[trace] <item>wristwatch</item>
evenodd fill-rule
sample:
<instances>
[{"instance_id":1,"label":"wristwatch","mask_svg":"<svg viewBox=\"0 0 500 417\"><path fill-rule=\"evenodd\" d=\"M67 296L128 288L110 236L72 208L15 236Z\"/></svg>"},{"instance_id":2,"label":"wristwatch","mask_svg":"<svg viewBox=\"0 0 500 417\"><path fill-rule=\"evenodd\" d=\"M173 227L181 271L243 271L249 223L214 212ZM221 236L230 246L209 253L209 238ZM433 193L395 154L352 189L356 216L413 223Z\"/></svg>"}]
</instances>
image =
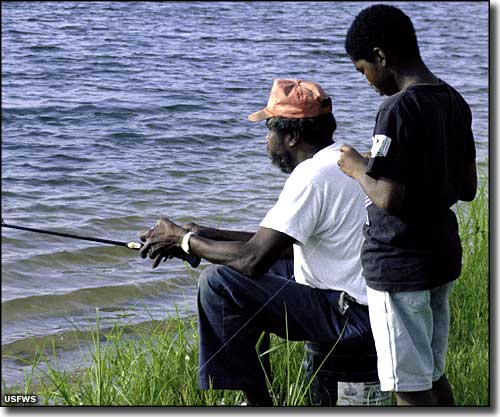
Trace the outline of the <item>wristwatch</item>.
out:
<instances>
[{"instance_id":1,"label":"wristwatch","mask_svg":"<svg viewBox=\"0 0 500 417\"><path fill-rule=\"evenodd\" d=\"M191 236L192 235L195 233L191 232L187 232L184 236L181 243L181 247L187 254L191 254L190 249L189 240Z\"/></svg>"}]
</instances>

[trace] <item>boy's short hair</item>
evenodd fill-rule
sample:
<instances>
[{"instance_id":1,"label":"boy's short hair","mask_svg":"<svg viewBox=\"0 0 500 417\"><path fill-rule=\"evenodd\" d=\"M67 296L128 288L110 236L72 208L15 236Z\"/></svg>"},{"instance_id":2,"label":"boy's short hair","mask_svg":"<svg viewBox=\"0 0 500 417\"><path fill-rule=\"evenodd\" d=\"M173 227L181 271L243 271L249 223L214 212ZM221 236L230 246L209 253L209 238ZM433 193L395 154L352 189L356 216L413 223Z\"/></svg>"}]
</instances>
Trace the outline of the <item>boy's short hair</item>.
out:
<instances>
[{"instance_id":1,"label":"boy's short hair","mask_svg":"<svg viewBox=\"0 0 500 417\"><path fill-rule=\"evenodd\" d=\"M364 59L369 62L374 62L373 48L377 47L381 48L385 52L390 51L399 58L405 59L419 56L420 55L414 27L409 17L396 7L387 5L380 4L371 6L361 11L356 17L348 30L345 42L345 48L348 55L354 60Z\"/></svg>"},{"instance_id":2,"label":"boy's short hair","mask_svg":"<svg viewBox=\"0 0 500 417\"><path fill-rule=\"evenodd\" d=\"M300 136L305 142L315 146L322 146L331 142L332 140L333 134L337 127L334 115L331 112L326 114L315 117L303 118L295 119L279 117L271 117L266 120L266 125L269 130L273 130L277 132L280 138L284 138L284 134L294 132Z\"/></svg>"}]
</instances>

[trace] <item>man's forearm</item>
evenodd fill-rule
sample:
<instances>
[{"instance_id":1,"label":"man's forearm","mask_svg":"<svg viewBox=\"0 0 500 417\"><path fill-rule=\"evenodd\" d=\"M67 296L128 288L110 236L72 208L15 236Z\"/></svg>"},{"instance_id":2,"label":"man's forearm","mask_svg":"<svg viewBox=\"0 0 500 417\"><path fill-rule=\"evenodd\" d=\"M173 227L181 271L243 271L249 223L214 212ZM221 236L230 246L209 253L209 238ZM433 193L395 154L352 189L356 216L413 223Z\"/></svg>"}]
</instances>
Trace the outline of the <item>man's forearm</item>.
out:
<instances>
[{"instance_id":1,"label":"man's forearm","mask_svg":"<svg viewBox=\"0 0 500 417\"><path fill-rule=\"evenodd\" d=\"M254 233L238 231L226 230L219 229L208 227L202 226L198 226L198 229L195 228L193 231L198 235L210 239L218 241L236 241L247 242L253 237Z\"/></svg>"},{"instance_id":2,"label":"man's forearm","mask_svg":"<svg viewBox=\"0 0 500 417\"><path fill-rule=\"evenodd\" d=\"M248 242L256 233L234 231L236 230L230 230L216 229L212 227L204 226L193 223L189 223L183 227L199 236L212 240L222 242ZM286 250L285 250L280 258L293 259L293 247L291 246Z\"/></svg>"},{"instance_id":3,"label":"man's forearm","mask_svg":"<svg viewBox=\"0 0 500 417\"><path fill-rule=\"evenodd\" d=\"M255 233L236 231L217 229L209 227L197 225L192 231L199 236L201 236L212 240L219 241L230 241L247 242L253 237ZM290 247L286 250L285 250L280 258L293 259L293 247Z\"/></svg>"},{"instance_id":4,"label":"man's forearm","mask_svg":"<svg viewBox=\"0 0 500 417\"><path fill-rule=\"evenodd\" d=\"M248 273L248 262L247 257L248 251L245 251L245 246L248 242L240 241L215 240L197 234L190 237L190 252L212 263L229 266L244 274Z\"/></svg>"},{"instance_id":5,"label":"man's forearm","mask_svg":"<svg viewBox=\"0 0 500 417\"><path fill-rule=\"evenodd\" d=\"M191 253L207 260L212 263L225 265L233 268L241 273L250 276L256 276L267 271L278 258L294 243L294 239L281 233L268 229L263 230L261 227L258 233L255 234L250 241L246 242L240 241L218 241L210 239L197 235L192 235L190 239L190 249Z\"/></svg>"}]
</instances>

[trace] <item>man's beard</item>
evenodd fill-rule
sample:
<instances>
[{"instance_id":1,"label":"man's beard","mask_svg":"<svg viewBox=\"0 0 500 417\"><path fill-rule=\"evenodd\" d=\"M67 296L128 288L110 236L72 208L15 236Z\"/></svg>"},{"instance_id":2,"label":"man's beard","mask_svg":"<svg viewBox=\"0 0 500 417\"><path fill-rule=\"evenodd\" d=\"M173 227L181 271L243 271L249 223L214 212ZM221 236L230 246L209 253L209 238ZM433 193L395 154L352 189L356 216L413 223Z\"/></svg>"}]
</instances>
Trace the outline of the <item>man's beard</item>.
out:
<instances>
[{"instance_id":1,"label":"man's beard","mask_svg":"<svg viewBox=\"0 0 500 417\"><path fill-rule=\"evenodd\" d=\"M269 156L271 160L273 165L277 166L281 171L288 174L292 172L294 169L291 158L288 153L284 152L283 153L279 153L275 152L277 153L270 153Z\"/></svg>"}]
</instances>

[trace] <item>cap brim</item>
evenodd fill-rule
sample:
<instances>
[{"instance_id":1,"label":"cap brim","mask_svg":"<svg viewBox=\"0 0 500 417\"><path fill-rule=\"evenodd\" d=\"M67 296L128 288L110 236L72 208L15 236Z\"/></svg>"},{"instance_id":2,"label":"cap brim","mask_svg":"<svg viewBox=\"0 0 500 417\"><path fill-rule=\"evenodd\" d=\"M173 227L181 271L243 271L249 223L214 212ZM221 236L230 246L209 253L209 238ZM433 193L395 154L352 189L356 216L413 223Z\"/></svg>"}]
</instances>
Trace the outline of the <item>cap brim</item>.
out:
<instances>
[{"instance_id":1,"label":"cap brim","mask_svg":"<svg viewBox=\"0 0 500 417\"><path fill-rule=\"evenodd\" d=\"M268 118L272 117L272 113L271 115L265 108L261 110L249 115L248 118L250 121L255 122L267 119Z\"/></svg>"}]
</instances>

